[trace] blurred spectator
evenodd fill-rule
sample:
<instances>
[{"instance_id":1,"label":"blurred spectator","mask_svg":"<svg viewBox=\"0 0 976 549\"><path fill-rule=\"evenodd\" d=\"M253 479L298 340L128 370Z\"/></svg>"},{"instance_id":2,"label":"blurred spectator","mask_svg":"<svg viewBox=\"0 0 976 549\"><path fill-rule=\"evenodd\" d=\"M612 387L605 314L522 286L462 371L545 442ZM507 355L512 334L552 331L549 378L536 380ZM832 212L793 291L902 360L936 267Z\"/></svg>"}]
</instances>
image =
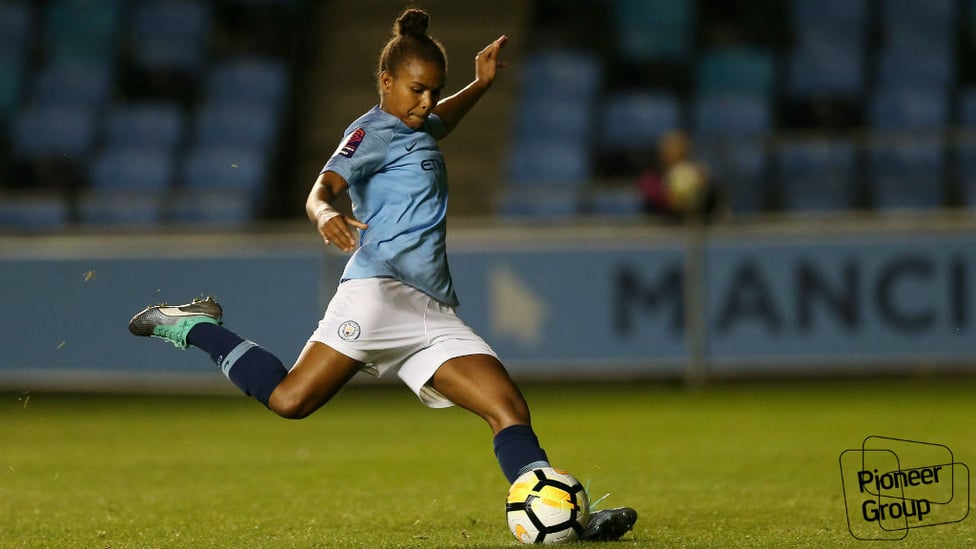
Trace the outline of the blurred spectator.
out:
<instances>
[{"instance_id":1,"label":"blurred spectator","mask_svg":"<svg viewBox=\"0 0 976 549\"><path fill-rule=\"evenodd\" d=\"M708 218L715 210L717 197L707 168L691 158L691 142L687 135L680 131L670 131L659 140L657 151L657 166L640 173L637 183L643 203L643 211L648 214L661 216L672 220L679 221L695 218Z\"/></svg>"}]
</instances>

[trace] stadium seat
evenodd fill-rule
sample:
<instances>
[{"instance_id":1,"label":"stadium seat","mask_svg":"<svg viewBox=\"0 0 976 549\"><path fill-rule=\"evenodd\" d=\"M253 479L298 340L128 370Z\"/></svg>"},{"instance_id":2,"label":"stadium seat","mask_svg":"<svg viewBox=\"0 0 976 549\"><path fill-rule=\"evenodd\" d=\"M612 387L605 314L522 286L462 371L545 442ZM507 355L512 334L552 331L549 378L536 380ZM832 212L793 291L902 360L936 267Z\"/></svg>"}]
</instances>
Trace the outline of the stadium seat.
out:
<instances>
[{"instance_id":1,"label":"stadium seat","mask_svg":"<svg viewBox=\"0 0 976 549\"><path fill-rule=\"evenodd\" d=\"M173 183L175 169L171 150L164 148L153 149L142 147L121 145L104 149L90 164L89 181L91 188L99 191L150 192L162 193L170 189Z\"/></svg>"},{"instance_id":2,"label":"stadium seat","mask_svg":"<svg viewBox=\"0 0 976 549\"><path fill-rule=\"evenodd\" d=\"M260 6L283 7L288 7L300 4L304 0L228 0L233 4L244 6Z\"/></svg>"},{"instance_id":3,"label":"stadium seat","mask_svg":"<svg viewBox=\"0 0 976 549\"><path fill-rule=\"evenodd\" d=\"M773 55L768 51L756 48L732 47L707 50L700 55L696 69L696 88L698 93L707 95L716 94L735 94L758 95L771 99L776 83L775 65Z\"/></svg>"},{"instance_id":4,"label":"stadium seat","mask_svg":"<svg viewBox=\"0 0 976 549\"><path fill-rule=\"evenodd\" d=\"M98 109L108 101L112 92L114 75L112 65L105 60L90 58L77 59L58 59L35 70L31 99L32 103L46 105L61 105L92 109Z\"/></svg>"},{"instance_id":5,"label":"stadium seat","mask_svg":"<svg viewBox=\"0 0 976 549\"><path fill-rule=\"evenodd\" d=\"M207 101L198 112L195 119L193 140L196 144L205 146L218 145L257 147L272 151L278 136L279 124L278 114L274 108L264 103L246 102L226 103L215 101Z\"/></svg>"},{"instance_id":6,"label":"stadium seat","mask_svg":"<svg viewBox=\"0 0 976 549\"><path fill-rule=\"evenodd\" d=\"M805 52L804 57L813 57L819 60L818 65L844 64L844 59L831 59L825 56L830 54L863 58L867 32L867 19L868 13L866 0L791 0L789 8L791 27L794 37L794 52ZM863 64L863 60L859 58L859 64Z\"/></svg>"},{"instance_id":7,"label":"stadium seat","mask_svg":"<svg viewBox=\"0 0 976 549\"><path fill-rule=\"evenodd\" d=\"M207 2L192 0L152 0L134 4L130 32L132 61L136 68L150 73L172 71L196 75L201 73L208 49L211 30L211 8Z\"/></svg>"},{"instance_id":8,"label":"stadium seat","mask_svg":"<svg viewBox=\"0 0 976 549\"><path fill-rule=\"evenodd\" d=\"M571 220L580 214L579 192L577 188L545 187L539 187L532 189L521 189L515 188L509 189L503 194L499 207L499 215L508 218L518 218L543 221L550 221Z\"/></svg>"},{"instance_id":9,"label":"stadium seat","mask_svg":"<svg viewBox=\"0 0 976 549\"><path fill-rule=\"evenodd\" d=\"M589 103L571 99L549 99L532 97L523 99L519 104L514 126L515 140L528 139L537 139L541 137L551 137L559 139L590 140L593 127L592 107Z\"/></svg>"},{"instance_id":10,"label":"stadium seat","mask_svg":"<svg viewBox=\"0 0 976 549\"><path fill-rule=\"evenodd\" d=\"M786 140L777 144L773 151L774 163L774 180L784 209L792 212L825 211L844 211L853 207L857 191L857 148L853 140L847 139Z\"/></svg>"},{"instance_id":11,"label":"stadium seat","mask_svg":"<svg viewBox=\"0 0 976 549\"><path fill-rule=\"evenodd\" d=\"M615 34L618 50L621 57L630 61L639 62L650 60L664 60L676 62L684 62L691 54L691 48L693 35L685 25L661 26L653 30L631 25L620 28Z\"/></svg>"},{"instance_id":12,"label":"stadium seat","mask_svg":"<svg viewBox=\"0 0 976 549\"><path fill-rule=\"evenodd\" d=\"M970 137L958 141L954 151L954 172L960 193L961 202L963 206L972 209L976 209L976 139Z\"/></svg>"},{"instance_id":13,"label":"stadium seat","mask_svg":"<svg viewBox=\"0 0 976 549\"><path fill-rule=\"evenodd\" d=\"M922 137L890 141L876 140L869 144L867 154L867 180L869 196L875 208L879 210L904 209L929 209L943 206L945 191L945 143L941 137Z\"/></svg>"},{"instance_id":14,"label":"stadium seat","mask_svg":"<svg viewBox=\"0 0 976 549\"><path fill-rule=\"evenodd\" d=\"M922 89L947 89L955 84L955 58L949 51L938 48L931 48L921 45L908 49L882 49L878 54L877 62L878 70L876 89L888 91L908 91Z\"/></svg>"},{"instance_id":15,"label":"stadium seat","mask_svg":"<svg viewBox=\"0 0 976 549\"><path fill-rule=\"evenodd\" d=\"M976 0L967 0L963 11L966 15L963 31L966 34L971 37L976 37Z\"/></svg>"},{"instance_id":16,"label":"stadium seat","mask_svg":"<svg viewBox=\"0 0 976 549\"><path fill-rule=\"evenodd\" d=\"M31 34L33 11L27 2L12 1L0 4L0 122L4 128L12 113L18 106L26 87L25 81L29 79L28 70L30 65L32 38Z\"/></svg>"},{"instance_id":17,"label":"stadium seat","mask_svg":"<svg viewBox=\"0 0 976 549\"><path fill-rule=\"evenodd\" d=\"M237 147L222 145L196 146L186 154L181 173L182 187L189 190L235 190L248 193L255 197L261 196L265 189L268 167L264 152L260 149L248 147Z\"/></svg>"},{"instance_id":18,"label":"stadium seat","mask_svg":"<svg viewBox=\"0 0 976 549\"><path fill-rule=\"evenodd\" d=\"M941 131L949 122L949 109L947 89L937 88L878 90L868 107L868 123L871 128L877 130L918 130Z\"/></svg>"},{"instance_id":19,"label":"stadium seat","mask_svg":"<svg viewBox=\"0 0 976 549\"><path fill-rule=\"evenodd\" d=\"M13 175L12 180L13 186L18 188L63 189L81 188L85 183L85 176L89 154L95 143L97 127L97 113L85 107L30 105L15 112L11 119L8 137L9 147L9 170Z\"/></svg>"},{"instance_id":20,"label":"stadium seat","mask_svg":"<svg viewBox=\"0 0 976 549\"><path fill-rule=\"evenodd\" d=\"M225 190L211 190L182 189L169 199L166 212L167 220L177 223L211 227L230 228L246 226L254 221L258 216L257 200L253 194L247 191Z\"/></svg>"},{"instance_id":21,"label":"stadium seat","mask_svg":"<svg viewBox=\"0 0 976 549\"><path fill-rule=\"evenodd\" d=\"M685 61L691 53L697 14L694 3L683 0L659 0L652 2L641 0L612 0L610 7L612 28L616 43L617 54L622 58L629 61L640 62L651 60Z\"/></svg>"},{"instance_id":22,"label":"stadium seat","mask_svg":"<svg viewBox=\"0 0 976 549\"><path fill-rule=\"evenodd\" d=\"M603 70L602 63L594 53L583 50L550 50L528 54L523 62L520 75L522 88L520 92L522 97L534 96L568 100L589 101L593 99L602 84Z\"/></svg>"},{"instance_id":23,"label":"stadium seat","mask_svg":"<svg viewBox=\"0 0 976 549\"><path fill-rule=\"evenodd\" d=\"M604 188L594 189L585 195L581 208L584 213L597 216L608 216L617 219L631 219L641 217L643 213L643 200L636 186L621 188Z\"/></svg>"},{"instance_id":24,"label":"stadium seat","mask_svg":"<svg viewBox=\"0 0 976 549\"><path fill-rule=\"evenodd\" d=\"M20 54L11 54L7 52L0 52L0 123L5 123L19 106L26 78L26 63Z\"/></svg>"},{"instance_id":25,"label":"stadium seat","mask_svg":"<svg viewBox=\"0 0 976 549\"><path fill-rule=\"evenodd\" d=\"M696 136L709 137L754 137L766 134L773 127L772 110L769 100L762 96L754 95L706 94L697 96L692 104L691 123L692 131Z\"/></svg>"},{"instance_id":26,"label":"stadium seat","mask_svg":"<svg viewBox=\"0 0 976 549\"><path fill-rule=\"evenodd\" d=\"M865 78L864 49L859 45L846 48L828 40L822 40L818 38L801 45L788 54L788 71L787 94L793 99L804 99L825 96L838 97L848 99L857 99L863 91Z\"/></svg>"},{"instance_id":27,"label":"stadium seat","mask_svg":"<svg viewBox=\"0 0 976 549\"><path fill-rule=\"evenodd\" d=\"M956 0L882 0L880 4L880 21L884 36L881 41L885 47L912 47L920 44L933 45L939 44L951 47L955 39Z\"/></svg>"},{"instance_id":28,"label":"stadium seat","mask_svg":"<svg viewBox=\"0 0 976 549\"><path fill-rule=\"evenodd\" d=\"M583 185L591 176L591 165L588 144L578 140L558 140L554 137L517 141L513 143L509 156L509 180L513 185L522 186L557 185L576 187Z\"/></svg>"},{"instance_id":29,"label":"stadium seat","mask_svg":"<svg viewBox=\"0 0 976 549\"><path fill-rule=\"evenodd\" d=\"M958 109L958 126L968 130L976 129L976 88L972 87L960 90L958 97L959 104Z\"/></svg>"},{"instance_id":30,"label":"stadium seat","mask_svg":"<svg viewBox=\"0 0 976 549\"><path fill-rule=\"evenodd\" d=\"M766 181L768 166L768 156L764 139L760 138L714 139L696 139L695 146L696 156L709 171L711 181L722 196L733 214L754 214L766 209Z\"/></svg>"},{"instance_id":31,"label":"stadium seat","mask_svg":"<svg viewBox=\"0 0 976 549\"><path fill-rule=\"evenodd\" d=\"M92 190L84 193L80 199L78 209L79 220L83 225L94 226L117 227L151 229L158 227L163 220L164 195L157 193Z\"/></svg>"},{"instance_id":32,"label":"stadium seat","mask_svg":"<svg viewBox=\"0 0 976 549\"><path fill-rule=\"evenodd\" d=\"M664 133L683 127L680 101L673 93L649 91L624 91L611 94L605 100L604 106L598 111L602 113L599 146L604 149L653 150L658 140Z\"/></svg>"},{"instance_id":33,"label":"stadium seat","mask_svg":"<svg viewBox=\"0 0 976 549\"><path fill-rule=\"evenodd\" d=\"M10 138L14 157L24 159L47 157L64 157L76 161L84 161L93 145L96 134L97 116L92 110L83 107L65 106L42 107L34 105L17 112L13 120Z\"/></svg>"},{"instance_id":34,"label":"stadium seat","mask_svg":"<svg viewBox=\"0 0 976 549\"><path fill-rule=\"evenodd\" d=\"M211 102L251 102L264 103L278 110L284 101L288 90L288 75L286 65L278 59L266 57L240 57L220 61L211 69L207 78L206 92L207 100Z\"/></svg>"},{"instance_id":35,"label":"stadium seat","mask_svg":"<svg viewBox=\"0 0 976 549\"><path fill-rule=\"evenodd\" d=\"M185 139L186 131L186 116L178 104L170 101L145 101L113 106L106 114L104 122L103 136L106 146L126 146L152 148L163 148L173 151L181 147Z\"/></svg>"},{"instance_id":36,"label":"stadium seat","mask_svg":"<svg viewBox=\"0 0 976 549\"><path fill-rule=\"evenodd\" d=\"M589 149L593 124L592 111L597 93L602 85L603 69L601 61L594 53L575 49L550 49L533 52L526 56L520 73L519 114L515 127L515 135L508 156L508 173L510 182L519 186L557 183L578 186L590 177L592 169Z\"/></svg>"},{"instance_id":37,"label":"stadium seat","mask_svg":"<svg viewBox=\"0 0 976 549\"><path fill-rule=\"evenodd\" d=\"M63 230L67 226L69 219L69 209L67 199L61 193L35 193L17 194L5 193L0 196L0 233L35 232L50 232Z\"/></svg>"},{"instance_id":38,"label":"stadium seat","mask_svg":"<svg viewBox=\"0 0 976 549\"><path fill-rule=\"evenodd\" d=\"M788 11L793 39L793 46L785 51L785 97L789 108L783 113L789 118L788 123L834 126L838 124L845 126L859 124L854 118L867 84L866 71L868 56L868 0L789 0Z\"/></svg>"},{"instance_id":39,"label":"stadium seat","mask_svg":"<svg viewBox=\"0 0 976 549\"><path fill-rule=\"evenodd\" d=\"M868 13L867 6L867 0L789 0L789 9L790 21L793 29L815 29L828 32L838 37L847 36L854 36L861 40L866 29Z\"/></svg>"},{"instance_id":40,"label":"stadium seat","mask_svg":"<svg viewBox=\"0 0 976 549\"><path fill-rule=\"evenodd\" d=\"M115 58L125 7L125 0L54 0L46 6L43 24L43 45L49 60L71 59L91 59L110 60Z\"/></svg>"},{"instance_id":41,"label":"stadium seat","mask_svg":"<svg viewBox=\"0 0 976 549\"><path fill-rule=\"evenodd\" d=\"M34 12L29 2L23 1L11 0L0 4L0 54L4 53L22 56L27 52L31 40Z\"/></svg>"},{"instance_id":42,"label":"stadium seat","mask_svg":"<svg viewBox=\"0 0 976 549\"><path fill-rule=\"evenodd\" d=\"M917 26L935 26L941 29L952 21L956 14L956 0L881 0L880 4L882 20L884 24L898 24L902 23Z\"/></svg>"}]
</instances>

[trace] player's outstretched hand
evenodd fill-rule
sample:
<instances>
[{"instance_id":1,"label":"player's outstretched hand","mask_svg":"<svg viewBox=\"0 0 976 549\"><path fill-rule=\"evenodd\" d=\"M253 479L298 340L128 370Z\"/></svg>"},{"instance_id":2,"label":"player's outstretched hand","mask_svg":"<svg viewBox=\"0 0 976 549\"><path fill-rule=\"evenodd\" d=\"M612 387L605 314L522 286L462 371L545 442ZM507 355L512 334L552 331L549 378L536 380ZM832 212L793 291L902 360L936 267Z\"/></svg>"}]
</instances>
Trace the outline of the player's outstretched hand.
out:
<instances>
[{"instance_id":1,"label":"player's outstretched hand","mask_svg":"<svg viewBox=\"0 0 976 549\"><path fill-rule=\"evenodd\" d=\"M502 35L487 46L476 55L475 62L475 72L476 80L484 83L489 86L494 80L498 70L507 66L505 62L501 61L499 57L500 51L505 45L508 40L507 36Z\"/></svg>"},{"instance_id":2,"label":"player's outstretched hand","mask_svg":"<svg viewBox=\"0 0 976 549\"><path fill-rule=\"evenodd\" d=\"M364 229L368 228L367 224L362 223L355 219L344 215L334 210L329 211L324 211L319 214L317 220L317 227L326 245L332 245L344 252L352 252L356 247L357 239L350 227L358 229Z\"/></svg>"}]
</instances>

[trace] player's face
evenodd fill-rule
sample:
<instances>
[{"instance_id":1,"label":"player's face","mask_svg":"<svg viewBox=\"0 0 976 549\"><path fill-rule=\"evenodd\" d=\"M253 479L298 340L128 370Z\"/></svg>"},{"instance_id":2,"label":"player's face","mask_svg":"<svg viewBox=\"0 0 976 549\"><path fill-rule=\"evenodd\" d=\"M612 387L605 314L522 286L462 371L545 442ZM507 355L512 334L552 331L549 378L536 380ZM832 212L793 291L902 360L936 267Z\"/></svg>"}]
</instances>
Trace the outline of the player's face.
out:
<instances>
[{"instance_id":1,"label":"player's face","mask_svg":"<svg viewBox=\"0 0 976 549\"><path fill-rule=\"evenodd\" d=\"M412 129L419 129L437 104L445 83L446 73L438 64L417 59L409 59L393 73L383 71L380 76L381 94L381 109L397 117Z\"/></svg>"}]
</instances>

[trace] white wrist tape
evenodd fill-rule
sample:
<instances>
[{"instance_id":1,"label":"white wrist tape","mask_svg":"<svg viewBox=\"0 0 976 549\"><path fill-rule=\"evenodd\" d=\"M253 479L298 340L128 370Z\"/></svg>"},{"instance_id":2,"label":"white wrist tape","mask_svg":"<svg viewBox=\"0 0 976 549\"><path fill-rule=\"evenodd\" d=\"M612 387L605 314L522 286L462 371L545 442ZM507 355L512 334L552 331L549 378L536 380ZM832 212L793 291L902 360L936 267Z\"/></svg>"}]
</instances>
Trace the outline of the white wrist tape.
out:
<instances>
[{"instance_id":1,"label":"white wrist tape","mask_svg":"<svg viewBox=\"0 0 976 549\"><path fill-rule=\"evenodd\" d=\"M328 204L324 204L316 210L316 218L320 220L320 222L324 223L330 220L334 217L341 215L338 211ZM325 214L325 220L321 219L321 215Z\"/></svg>"}]
</instances>

